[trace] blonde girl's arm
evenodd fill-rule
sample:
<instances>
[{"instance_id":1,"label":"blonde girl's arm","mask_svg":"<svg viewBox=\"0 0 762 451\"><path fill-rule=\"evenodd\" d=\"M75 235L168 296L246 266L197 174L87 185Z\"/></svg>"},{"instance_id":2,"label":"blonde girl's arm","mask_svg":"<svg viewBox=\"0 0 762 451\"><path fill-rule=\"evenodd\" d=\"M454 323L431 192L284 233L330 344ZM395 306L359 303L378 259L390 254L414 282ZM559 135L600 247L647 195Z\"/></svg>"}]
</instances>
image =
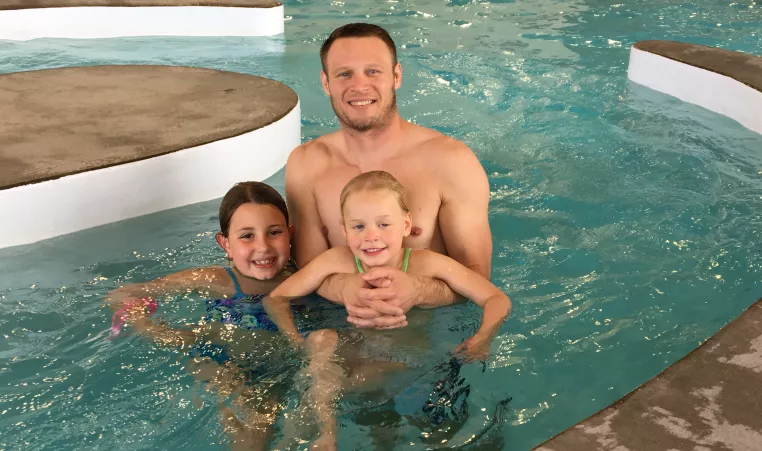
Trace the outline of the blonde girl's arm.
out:
<instances>
[{"instance_id":1,"label":"blonde girl's arm","mask_svg":"<svg viewBox=\"0 0 762 451\"><path fill-rule=\"evenodd\" d=\"M291 299L305 296L317 290L326 278L333 274L348 271L347 261L351 253L346 247L336 247L328 250L319 255L283 282L263 300L263 305L269 317L282 333L293 343L299 345L303 344L303 339L299 334L295 324L290 304Z\"/></svg>"},{"instance_id":2,"label":"blonde girl's arm","mask_svg":"<svg viewBox=\"0 0 762 451\"><path fill-rule=\"evenodd\" d=\"M421 272L430 277L441 279L447 283L453 291L471 300L484 309L480 327L475 334L464 343L459 349L466 348L467 353L474 357L485 358L491 342L510 313L512 306L510 299L494 285L478 273L462 265L450 257L430 251L413 251L423 257L420 262L415 262L415 266L421 265Z\"/></svg>"}]
</instances>

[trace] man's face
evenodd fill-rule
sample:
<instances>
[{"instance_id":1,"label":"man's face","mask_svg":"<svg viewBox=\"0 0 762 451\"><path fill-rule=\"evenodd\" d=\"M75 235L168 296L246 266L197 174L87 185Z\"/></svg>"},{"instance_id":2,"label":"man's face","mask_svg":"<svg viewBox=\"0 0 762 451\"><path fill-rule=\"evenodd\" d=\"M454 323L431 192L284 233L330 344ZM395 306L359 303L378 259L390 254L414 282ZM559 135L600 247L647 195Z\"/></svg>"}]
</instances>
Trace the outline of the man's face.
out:
<instances>
[{"instance_id":1,"label":"man's face","mask_svg":"<svg viewBox=\"0 0 762 451\"><path fill-rule=\"evenodd\" d=\"M342 38L335 41L326 56L326 72L321 72L321 79L324 91L330 96L332 106L341 123L350 129L361 132L385 127L396 114L396 98L395 91L401 85L401 68L399 64L393 65L392 55L385 43L381 39L373 37Z\"/></svg>"}]
</instances>

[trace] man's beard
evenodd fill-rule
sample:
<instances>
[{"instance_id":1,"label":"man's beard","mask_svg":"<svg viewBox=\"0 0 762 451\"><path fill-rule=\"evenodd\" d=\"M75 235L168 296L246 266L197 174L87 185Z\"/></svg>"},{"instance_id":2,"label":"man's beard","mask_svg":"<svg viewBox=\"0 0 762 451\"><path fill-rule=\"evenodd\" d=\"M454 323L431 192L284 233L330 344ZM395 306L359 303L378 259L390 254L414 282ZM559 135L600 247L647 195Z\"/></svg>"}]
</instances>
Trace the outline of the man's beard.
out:
<instances>
[{"instance_id":1,"label":"man's beard","mask_svg":"<svg viewBox=\"0 0 762 451\"><path fill-rule=\"evenodd\" d=\"M378 116L359 120L355 120L348 117L342 109L338 108L335 100L333 96L330 97L332 107L340 122L353 131L364 132L375 129L383 129L390 123L397 109L396 98L396 93L393 89L391 92L391 101L387 108L381 112Z\"/></svg>"}]
</instances>

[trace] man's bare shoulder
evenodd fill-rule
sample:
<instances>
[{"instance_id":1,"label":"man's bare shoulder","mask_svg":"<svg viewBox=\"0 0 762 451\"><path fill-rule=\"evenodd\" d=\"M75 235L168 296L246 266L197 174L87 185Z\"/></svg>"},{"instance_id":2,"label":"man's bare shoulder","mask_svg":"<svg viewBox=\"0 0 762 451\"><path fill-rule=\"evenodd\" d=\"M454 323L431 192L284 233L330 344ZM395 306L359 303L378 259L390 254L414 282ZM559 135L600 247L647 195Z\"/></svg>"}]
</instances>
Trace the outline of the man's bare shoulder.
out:
<instances>
[{"instance_id":1,"label":"man's bare shoulder","mask_svg":"<svg viewBox=\"0 0 762 451\"><path fill-rule=\"evenodd\" d=\"M413 141L417 152L432 164L440 167L449 169L456 168L460 170L473 168L475 165L481 167L480 163L474 152L460 140L450 137L432 129L417 125L411 124L410 134L414 137Z\"/></svg>"},{"instance_id":2,"label":"man's bare shoulder","mask_svg":"<svg viewBox=\"0 0 762 451\"><path fill-rule=\"evenodd\" d=\"M308 172L315 173L320 171L329 163L333 153L335 152L339 136L339 132L334 132L304 143L293 150L288 157L287 164L287 168L301 172Z\"/></svg>"}]
</instances>

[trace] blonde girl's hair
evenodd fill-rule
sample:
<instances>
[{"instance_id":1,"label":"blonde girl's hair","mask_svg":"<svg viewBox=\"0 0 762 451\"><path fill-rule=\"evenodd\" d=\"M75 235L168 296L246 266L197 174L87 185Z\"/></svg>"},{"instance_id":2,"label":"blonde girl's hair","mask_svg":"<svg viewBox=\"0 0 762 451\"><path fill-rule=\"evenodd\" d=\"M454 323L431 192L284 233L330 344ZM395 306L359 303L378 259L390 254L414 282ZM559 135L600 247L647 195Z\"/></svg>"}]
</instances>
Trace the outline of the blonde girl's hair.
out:
<instances>
[{"instance_id":1,"label":"blonde girl's hair","mask_svg":"<svg viewBox=\"0 0 762 451\"><path fill-rule=\"evenodd\" d=\"M343 216L345 204L348 198L353 194L364 191L386 190L392 192L396 197L400 207L405 213L409 213L410 211L407 205L407 199L405 190L401 183L393 176L389 173L385 171L370 171L361 174L355 177L346 184L341 193L340 198L340 208Z\"/></svg>"}]
</instances>

